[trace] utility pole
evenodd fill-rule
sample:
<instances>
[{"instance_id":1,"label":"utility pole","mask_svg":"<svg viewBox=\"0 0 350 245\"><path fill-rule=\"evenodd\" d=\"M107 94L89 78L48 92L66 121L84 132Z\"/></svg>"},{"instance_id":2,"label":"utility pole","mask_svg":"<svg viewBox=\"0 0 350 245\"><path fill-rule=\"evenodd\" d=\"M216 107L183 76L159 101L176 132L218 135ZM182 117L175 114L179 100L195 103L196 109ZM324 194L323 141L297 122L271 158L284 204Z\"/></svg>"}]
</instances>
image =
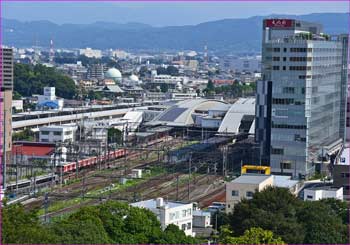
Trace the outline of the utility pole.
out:
<instances>
[{"instance_id":1,"label":"utility pole","mask_svg":"<svg viewBox=\"0 0 350 245\"><path fill-rule=\"evenodd\" d=\"M127 149L128 148L124 147L124 176L126 176L127 162Z\"/></svg>"},{"instance_id":2,"label":"utility pole","mask_svg":"<svg viewBox=\"0 0 350 245\"><path fill-rule=\"evenodd\" d=\"M176 184L176 201L178 201L179 187L179 175L177 175Z\"/></svg>"},{"instance_id":3,"label":"utility pole","mask_svg":"<svg viewBox=\"0 0 350 245\"><path fill-rule=\"evenodd\" d=\"M16 196L18 193L18 170L17 155L17 148L16 150L16 154L14 158L16 167Z\"/></svg>"},{"instance_id":4,"label":"utility pole","mask_svg":"<svg viewBox=\"0 0 350 245\"><path fill-rule=\"evenodd\" d=\"M82 179L82 200L86 199L85 198L85 174Z\"/></svg>"},{"instance_id":5,"label":"utility pole","mask_svg":"<svg viewBox=\"0 0 350 245\"><path fill-rule=\"evenodd\" d=\"M34 197L36 197L36 171L34 171Z\"/></svg>"},{"instance_id":6,"label":"utility pole","mask_svg":"<svg viewBox=\"0 0 350 245\"><path fill-rule=\"evenodd\" d=\"M188 184L188 201L190 201L190 185L191 171L191 166L192 156L192 152L190 152L189 163L189 169Z\"/></svg>"},{"instance_id":7,"label":"utility pole","mask_svg":"<svg viewBox=\"0 0 350 245\"><path fill-rule=\"evenodd\" d=\"M47 218L48 208L49 201L48 198L48 193L45 193L44 204L45 213L44 217L45 223L49 220L47 220L48 216Z\"/></svg>"}]
</instances>

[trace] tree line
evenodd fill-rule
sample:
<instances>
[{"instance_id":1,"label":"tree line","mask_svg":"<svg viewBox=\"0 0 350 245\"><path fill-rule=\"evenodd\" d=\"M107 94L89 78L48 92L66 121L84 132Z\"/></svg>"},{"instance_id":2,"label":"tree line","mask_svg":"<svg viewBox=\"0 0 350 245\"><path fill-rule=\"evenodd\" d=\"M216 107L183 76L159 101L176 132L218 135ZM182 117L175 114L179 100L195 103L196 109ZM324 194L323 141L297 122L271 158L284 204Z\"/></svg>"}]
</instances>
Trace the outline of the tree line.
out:
<instances>
[{"instance_id":1,"label":"tree line","mask_svg":"<svg viewBox=\"0 0 350 245\"><path fill-rule=\"evenodd\" d=\"M350 244L348 231L349 221L348 205L343 201L332 199L328 199L317 201L303 201L299 199L284 188L269 187L262 191L255 193L252 199L244 199L235 205L233 212L228 214L222 213L218 214L218 227L219 233L212 236L215 242L221 244L304 244ZM170 225L163 231L155 215L148 210L130 206L126 203L110 201L96 206L84 207L75 212L53 220L49 223L41 223L35 211L25 211L24 207L19 204L10 206L5 206L2 210L2 243L40 243L63 244L108 244L112 243L125 244L151 243L156 244L184 244L203 243L202 239L188 236L175 225Z\"/></svg>"},{"instance_id":2,"label":"tree line","mask_svg":"<svg viewBox=\"0 0 350 245\"><path fill-rule=\"evenodd\" d=\"M63 98L70 99L74 98L76 94L76 87L74 81L70 77L59 72L54 68L45 66L41 64L34 65L15 63L14 68L14 94L17 98L21 96L31 96L34 94L43 94L43 88L47 86L56 88L56 95Z\"/></svg>"},{"instance_id":3,"label":"tree line","mask_svg":"<svg viewBox=\"0 0 350 245\"><path fill-rule=\"evenodd\" d=\"M238 82L235 82L231 85L229 85L215 86L212 80L208 80L207 86L203 91L206 95L221 94L225 96L235 98L245 96L251 96L255 95L256 88L256 84L254 83L248 84L242 84Z\"/></svg>"},{"instance_id":4,"label":"tree line","mask_svg":"<svg viewBox=\"0 0 350 245\"><path fill-rule=\"evenodd\" d=\"M95 206L84 207L73 213L47 223L40 222L38 215L34 212L25 211L24 207L20 204L5 207L2 211L2 244L14 243L19 244L111 244L172 244L178 243L189 244L200 243L198 239L188 236L175 225L170 225L163 231L161 228L160 223L152 212L148 210L130 206L126 203L111 201Z\"/></svg>"},{"instance_id":5,"label":"tree line","mask_svg":"<svg viewBox=\"0 0 350 245\"><path fill-rule=\"evenodd\" d=\"M220 242L227 243L232 243L229 241L236 241L231 237L238 237L247 235L247 231L251 233L250 237L255 238L249 242L256 243L256 237L265 238L265 243L268 240L272 243L278 244L278 240L290 244L350 244L348 231L349 221L349 217L348 206L346 202L334 199L325 199L318 201L304 201L291 194L288 189L282 188L270 187L261 192L256 192L250 200L244 199L235 205L233 213L227 214L221 214L218 219L221 231ZM264 230L262 231L256 230L256 228Z\"/></svg>"}]
</instances>

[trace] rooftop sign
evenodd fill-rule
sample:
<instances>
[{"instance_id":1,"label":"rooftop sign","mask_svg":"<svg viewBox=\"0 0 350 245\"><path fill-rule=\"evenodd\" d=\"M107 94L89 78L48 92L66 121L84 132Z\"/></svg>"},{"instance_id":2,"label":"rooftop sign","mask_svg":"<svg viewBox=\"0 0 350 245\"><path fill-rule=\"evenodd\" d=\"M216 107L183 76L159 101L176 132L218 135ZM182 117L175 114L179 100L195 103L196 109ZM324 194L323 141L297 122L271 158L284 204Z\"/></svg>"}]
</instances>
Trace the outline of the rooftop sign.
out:
<instances>
[{"instance_id":1,"label":"rooftop sign","mask_svg":"<svg viewBox=\"0 0 350 245\"><path fill-rule=\"evenodd\" d=\"M289 19L267 19L266 22L265 26L268 27L272 27L285 28L292 27L293 20Z\"/></svg>"}]
</instances>

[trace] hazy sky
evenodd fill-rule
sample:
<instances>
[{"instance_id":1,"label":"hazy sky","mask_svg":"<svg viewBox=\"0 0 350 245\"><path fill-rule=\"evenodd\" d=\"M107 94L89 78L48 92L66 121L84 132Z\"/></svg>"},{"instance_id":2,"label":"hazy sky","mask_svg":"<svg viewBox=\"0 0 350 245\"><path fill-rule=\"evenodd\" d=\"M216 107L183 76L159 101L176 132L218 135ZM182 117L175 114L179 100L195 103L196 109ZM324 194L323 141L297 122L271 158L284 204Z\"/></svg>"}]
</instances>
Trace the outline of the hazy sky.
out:
<instances>
[{"instance_id":1,"label":"hazy sky","mask_svg":"<svg viewBox=\"0 0 350 245\"><path fill-rule=\"evenodd\" d=\"M32 20L49 20L58 24L67 23L91 23L97 21L103 21L123 23L130 22L140 22L156 26L175 25L197 24L202 22L227 18L244 18L257 15L282 14L302 14L326 12L349 12L349 7L348 2L277 2L192 2L188 3L184 2L49 2L2 2L2 17L25 21Z\"/></svg>"}]
</instances>

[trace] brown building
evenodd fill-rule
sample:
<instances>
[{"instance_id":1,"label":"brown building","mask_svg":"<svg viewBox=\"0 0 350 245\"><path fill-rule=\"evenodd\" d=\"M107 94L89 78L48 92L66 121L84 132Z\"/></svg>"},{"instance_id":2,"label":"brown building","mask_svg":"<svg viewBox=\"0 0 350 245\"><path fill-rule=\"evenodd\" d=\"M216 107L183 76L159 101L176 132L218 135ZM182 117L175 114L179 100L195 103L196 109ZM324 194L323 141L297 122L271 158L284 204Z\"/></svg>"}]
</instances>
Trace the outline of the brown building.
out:
<instances>
[{"instance_id":1,"label":"brown building","mask_svg":"<svg viewBox=\"0 0 350 245\"><path fill-rule=\"evenodd\" d=\"M11 159L12 137L12 101L13 79L13 53L12 49L8 48L0 48L1 72L1 80L0 87L1 85L0 100L0 106L1 112L0 117L1 121L0 125L1 129L1 151L0 149L1 167L2 171L1 176L1 184L4 189L6 188L5 182L6 176L6 170L5 166L10 163Z\"/></svg>"}]
</instances>

